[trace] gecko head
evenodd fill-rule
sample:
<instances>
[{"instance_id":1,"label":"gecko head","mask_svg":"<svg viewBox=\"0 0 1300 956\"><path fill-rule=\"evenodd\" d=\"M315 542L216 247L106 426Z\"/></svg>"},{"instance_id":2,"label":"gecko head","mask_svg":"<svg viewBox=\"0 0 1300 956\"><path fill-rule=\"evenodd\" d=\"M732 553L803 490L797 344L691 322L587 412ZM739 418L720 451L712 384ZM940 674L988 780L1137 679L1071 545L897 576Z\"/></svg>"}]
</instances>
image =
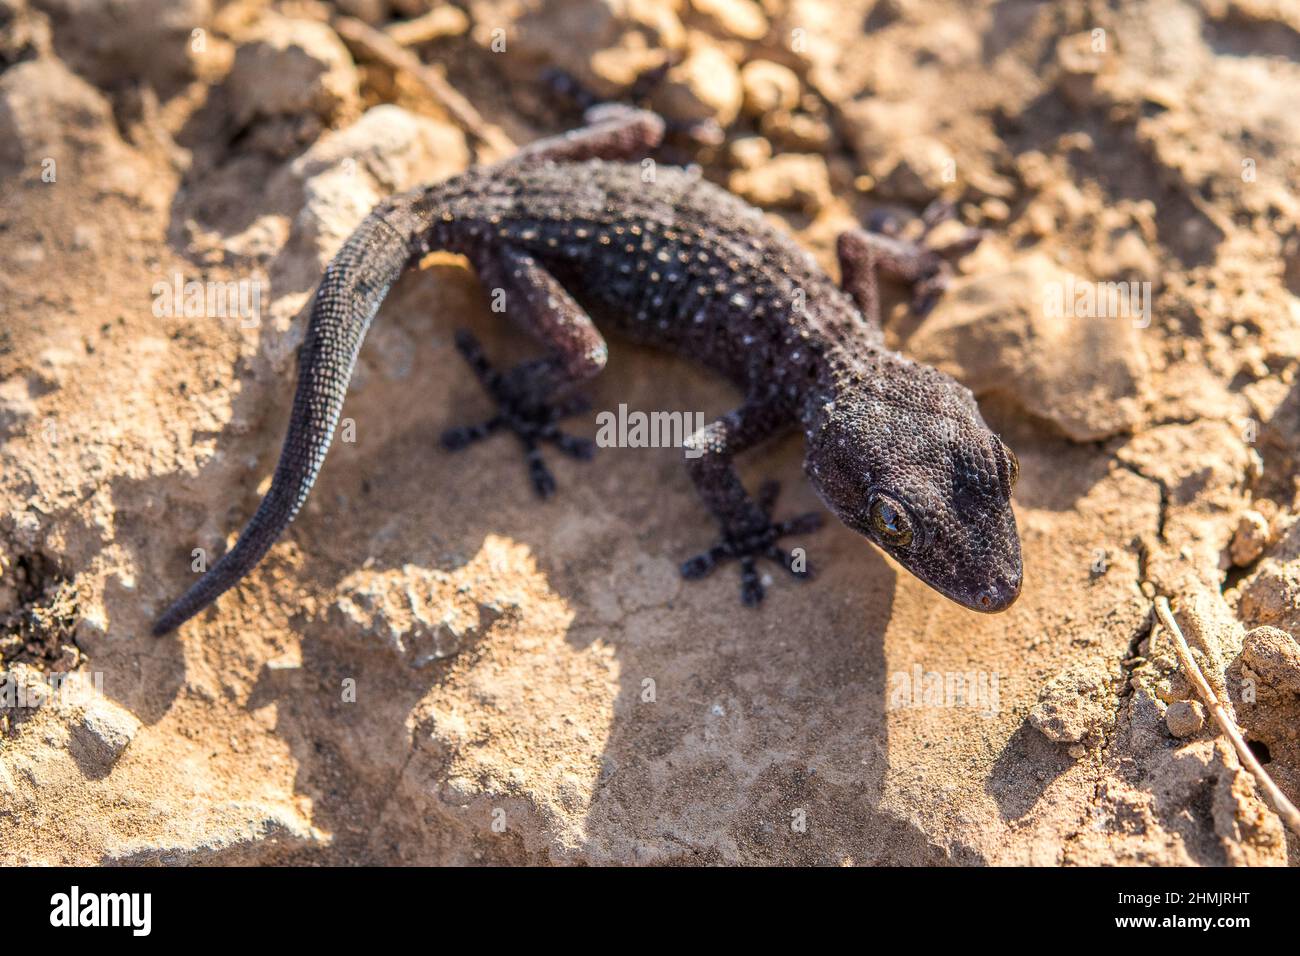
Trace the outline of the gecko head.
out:
<instances>
[{"instance_id":1,"label":"gecko head","mask_svg":"<svg viewBox=\"0 0 1300 956\"><path fill-rule=\"evenodd\" d=\"M866 367L838 377L833 400L825 405L810 433L805 468L819 495L840 520L872 541L925 583L967 608L991 614L1009 607L1019 595L1022 576L1020 544L1010 499L1020 468L1013 452L985 425L971 392L946 374L891 353L874 353L862 359Z\"/></svg>"}]
</instances>

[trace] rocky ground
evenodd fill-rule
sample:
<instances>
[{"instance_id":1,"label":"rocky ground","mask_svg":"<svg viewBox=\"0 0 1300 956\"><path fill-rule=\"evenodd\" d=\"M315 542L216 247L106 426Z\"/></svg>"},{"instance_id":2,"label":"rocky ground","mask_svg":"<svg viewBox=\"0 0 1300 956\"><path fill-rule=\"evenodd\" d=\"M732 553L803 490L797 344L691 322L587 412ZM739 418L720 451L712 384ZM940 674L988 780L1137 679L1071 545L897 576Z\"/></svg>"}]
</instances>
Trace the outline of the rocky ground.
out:
<instances>
[{"instance_id":1,"label":"rocky ground","mask_svg":"<svg viewBox=\"0 0 1300 956\"><path fill-rule=\"evenodd\" d=\"M1299 7L1287 0L970 4L946 0L544 0L281 2L0 0L0 689L0 863L847 863L1287 865L1300 851L1200 706L1163 630L1152 630L1151 597L1168 595L1207 675L1281 788L1300 797L1300 314ZM398 283L366 343L345 412L354 433L336 444L306 511L245 585L168 639L148 636L151 618L193 579L194 554L220 554L255 506L279 451L304 307L330 254L376 200L578 122L538 77L559 66L604 97L624 95L639 72L670 65L646 101L682 125L723 130L721 143L679 137L666 151L764 208L833 271L835 234L883 207L911 216L941 196L989 235L924 321L890 298L890 342L966 381L1022 463L1015 500L1025 553L1025 593L1008 613L983 617L946 602L842 526L827 527L805 543L823 573L810 585L776 580L760 613L738 607L734 573L687 585L675 568L713 534L673 449L603 448L594 464L555 461L560 495L539 506L513 451L491 441L455 457L437 447L441 431L484 410L484 399L449 343L456 326L472 326L498 355L516 349L463 260L435 255ZM615 341L593 408L720 412L736 397L690 364ZM747 458L747 478L780 477L791 512L815 506L793 439ZM360 43L358 20L437 70L434 89ZM1081 297L1132 283L1136 312ZM484 119L480 126L435 91L441 79Z\"/></svg>"}]
</instances>

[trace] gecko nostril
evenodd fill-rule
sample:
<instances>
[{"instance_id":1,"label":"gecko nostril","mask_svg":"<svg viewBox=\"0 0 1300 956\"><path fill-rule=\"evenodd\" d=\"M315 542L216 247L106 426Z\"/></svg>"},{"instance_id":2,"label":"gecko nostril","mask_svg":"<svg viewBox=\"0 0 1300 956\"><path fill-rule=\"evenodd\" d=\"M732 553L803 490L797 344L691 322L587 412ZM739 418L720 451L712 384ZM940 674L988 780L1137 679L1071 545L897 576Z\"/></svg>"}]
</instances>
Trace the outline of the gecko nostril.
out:
<instances>
[{"instance_id":1,"label":"gecko nostril","mask_svg":"<svg viewBox=\"0 0 1300 956\"><path fill-rule=\"evenodd\" d=\"M990 608L993 604L993 599L991 593L988 591L983 591L978 595L977 600L980 605L985 608Z\"/></svg>"}]
</instances>

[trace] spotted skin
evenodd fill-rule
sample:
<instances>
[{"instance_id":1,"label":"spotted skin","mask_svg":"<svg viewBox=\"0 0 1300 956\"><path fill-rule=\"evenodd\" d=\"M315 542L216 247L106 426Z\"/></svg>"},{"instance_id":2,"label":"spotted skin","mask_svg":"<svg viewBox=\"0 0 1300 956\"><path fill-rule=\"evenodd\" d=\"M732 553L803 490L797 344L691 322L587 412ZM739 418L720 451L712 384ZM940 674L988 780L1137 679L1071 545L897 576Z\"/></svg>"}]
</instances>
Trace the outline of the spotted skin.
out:
<instances>
[{"instance_id":1,"label":"spotted skin","mask_svg":"<svg viewBox=\"0 0 1300 956\"><path fill-rule=\"evenodd\" d=\"M688 472L720 529L720 541L682 565L683 576L701 578L725 560L739 562L743 603L758 604L764 595L757 559L771 559L802 578L811 572L776 543L783 537L811 533L819 517L774 518L775 486L767 484L755 500L735 472L734 456L796 427L807 437L805 472L830 511L932 587L966 607L991 613L1011 605L1021 589L1020 547L1010 499L1017 468L1014 456L983 421L970 391L949 377L885 348L879 322L878 271L937 295L950 273L940 254L892 236L854 230L839 241L844 290L759 212L688 170L635 161L663 138L663 121L644 111L599 106L582 129L526 147L510 160L388 199L369 215L331 262L316 293L303 347L291 422L270 490L232 550L159 618L153 631L166 634L208 605L250 571L301 509L330 445L361 340L389 287L407 266L434 249L466 254L487 287L505 291L507 313L543 345L544 357L498 372L467 332L456 343L499 410L487 421L446 432L443 445L454 450L502 431L513 432L523 446L533 484L541 495L555 491L542 448L589 458L590 444L561 432L557 422L582 407L571 389L602 371L608 354L600 327L688 356L731 380L745 396L741 406L689 438Z\"/></svg>"}]
</instances>

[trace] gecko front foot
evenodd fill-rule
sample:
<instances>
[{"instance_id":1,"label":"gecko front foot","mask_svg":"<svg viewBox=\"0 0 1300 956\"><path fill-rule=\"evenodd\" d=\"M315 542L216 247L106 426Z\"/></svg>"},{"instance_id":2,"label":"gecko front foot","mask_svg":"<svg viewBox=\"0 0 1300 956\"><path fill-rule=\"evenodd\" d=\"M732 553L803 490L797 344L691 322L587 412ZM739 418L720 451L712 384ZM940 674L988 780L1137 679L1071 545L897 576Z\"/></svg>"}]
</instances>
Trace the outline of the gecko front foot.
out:
<instances>
[{"instance_id":1,"label":"gecko front foot","mask_svg":"<svg viewBox=\"0 0 1300 956\"><path fill-rule=\"evenodd\" d=\"M456 346L484 388L497 404L498 412L480 424L452 428L442 433L441 442L447 450L458 451L503 429L514 433L524 447L531 480L537 493L544 499L556 491L556 481L544 462L539 445L549 442L569 456L582 460L593 458L595 447L591 441L564 433L558 427L557 422L587 410L588 404L584 397L578 396L553 403L537 396L538 363L526 363L502 373L491 366L475 336L467 330L458 330L455 337Z\"/></svg>"},{"instance_id":2,"label":"gecko front foot","mask_svg":"<svg viewBox=\"0 0 1300 956\"><path fill-rule=\"evenodd\" d=\"M681 575L687 579L699 579L708 575L722 562L731 559L739 560L741 575L741 601L751 607L758 605L764 597L765 589L757 569L757 558L765 557L781 565L795 577L805 579L813 577L813 570L806 560L797 561L792 554L776 544L778 539L787 535L811 533L822 525L822 515L815 512L806 513L781 522L772 522L771 512L780 488L776 481L768 481L760 490L758 504L761 515L759 519L744 527L724 530L722 540L707 551L694 556L681 565Z\"/></svg>"}]
</instances>

